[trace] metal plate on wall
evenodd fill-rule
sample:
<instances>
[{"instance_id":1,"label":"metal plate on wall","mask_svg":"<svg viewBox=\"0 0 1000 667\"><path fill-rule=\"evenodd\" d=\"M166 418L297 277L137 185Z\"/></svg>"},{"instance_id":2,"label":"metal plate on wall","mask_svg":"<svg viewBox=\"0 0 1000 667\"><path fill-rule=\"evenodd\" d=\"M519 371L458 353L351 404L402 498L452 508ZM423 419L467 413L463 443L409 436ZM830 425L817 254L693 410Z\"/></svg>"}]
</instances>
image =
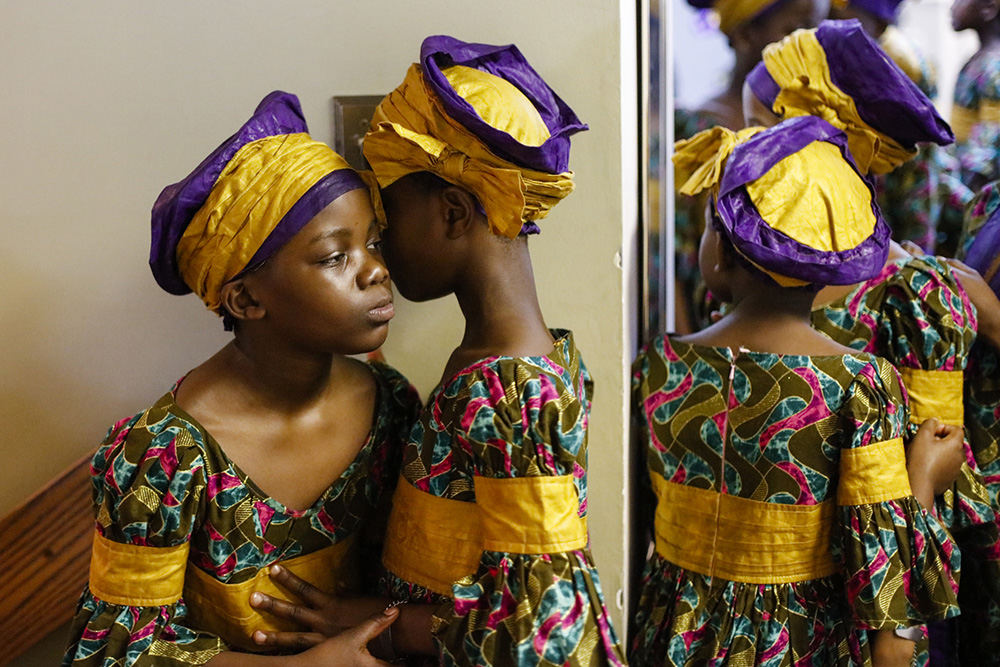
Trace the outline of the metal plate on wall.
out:
<instances>
[{"instance_id":1,"label":"metal plate on wall","mask_svg":"<svg viewBox=\"0 0 1000 667\"><path fill-rule=\"evenodd\" d=\"M333 96L333 105L334 109L333 126L334 150L345 158L348 163L355 169L367 169L368 165L363 156L361 149L363 138L368 129L370 120L378 103L383 99L384 95L358 95L354 96Z\"/></svg>"}]
</instances>

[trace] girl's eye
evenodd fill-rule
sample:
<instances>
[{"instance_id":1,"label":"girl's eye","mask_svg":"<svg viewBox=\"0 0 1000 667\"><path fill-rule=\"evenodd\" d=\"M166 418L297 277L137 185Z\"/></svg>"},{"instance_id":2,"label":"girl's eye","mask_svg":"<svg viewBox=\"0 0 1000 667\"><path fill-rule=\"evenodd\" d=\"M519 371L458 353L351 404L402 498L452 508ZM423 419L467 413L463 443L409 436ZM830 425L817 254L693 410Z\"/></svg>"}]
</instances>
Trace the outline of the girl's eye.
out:
<instances>
[{"instance_id":1,"label":"girl's eye","mask_svg":"<svg viewBox=\"0 0 1000 667\"><path fill-rule=\"evenodd\" d=\"M368 242L367 246L370 250L381 253L383 245L383 242L381 238L373 239Z\"/></svg>"},{"instance_id":2,"label":"girl's eye","mask_svg":"<svg viewBox=\"0 0 1000 667\"><path fill-rule=\"evenodd\" d=\"M335 266L340 264L344 261L346 257L346 253L335 253L327 257L322 260L321 263L327 266Z\"/></svg>"}]
</instances>

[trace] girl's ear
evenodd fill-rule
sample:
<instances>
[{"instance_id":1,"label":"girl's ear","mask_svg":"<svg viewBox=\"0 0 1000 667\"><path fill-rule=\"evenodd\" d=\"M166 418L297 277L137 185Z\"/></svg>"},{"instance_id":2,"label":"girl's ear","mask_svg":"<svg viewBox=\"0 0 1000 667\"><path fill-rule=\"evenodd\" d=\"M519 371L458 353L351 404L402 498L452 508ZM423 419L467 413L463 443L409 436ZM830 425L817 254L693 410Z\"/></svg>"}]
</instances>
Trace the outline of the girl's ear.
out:
<instances>
[{"instance_id":1,"label":"girl's ear","mask_svg":"<svg viewBox=\"0 0 1000 667\"><path fill-rule=\"evenodd\" d=\"M450 185L440 191L441 208L446 226L446 238L453 240L459 238L468 232L477 221L479 215L477 209L477 202L474 196L462 187Z\"/></svg>"},{"instance_id":2,"label":"girl's ear","mask_svg":"<svg viewBox=\"0 0 1000 667\"><path fill-rule=\"evenodd\" d=\"M260 320L266 315L266 310L255 298L250 287L244 278L238 278L223 285L221 293L221 306L236 320Z\"/></svg>"}]
</instances>

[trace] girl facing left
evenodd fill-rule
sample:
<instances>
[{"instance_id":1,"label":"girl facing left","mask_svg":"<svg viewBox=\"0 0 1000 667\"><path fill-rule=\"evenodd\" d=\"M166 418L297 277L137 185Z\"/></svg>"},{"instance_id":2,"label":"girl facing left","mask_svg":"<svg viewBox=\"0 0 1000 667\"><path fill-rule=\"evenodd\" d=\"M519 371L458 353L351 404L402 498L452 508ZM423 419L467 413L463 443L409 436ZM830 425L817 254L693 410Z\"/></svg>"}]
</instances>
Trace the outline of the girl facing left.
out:
<instances>
[{"instance_id":1,"label":"girl facing left","mask_svg":"<svg viewBox=\"0 0 1000 667\"><path fill-rule=\"evenodd\" d=\"M97 519L89 583L80 601L63 665L280 664L379 664L364 647L398 616L393 609L298 656L260 656L234 652L254 650L253 630L294 628L289 623L257 612L248 605L252 592L282 595L269 579L268 568L277 562L328 593L366 590L365 563L378 563L379 540L367 528L377 507L392 494L402 445L420 406L415 390L398 372L380 363L362 363L345 356L374 350L384 342L393 313L391 285L380 251L380 232L366 183L332 149L310 138L296 96L276 91L263 100L250 119L183 180L164 189L153 208L150 265L159 286L176 295L194 291L234 334L231 342L184 377L152 407L113 426L93 457L92 477Z\"/></svg>"}]
</instances>

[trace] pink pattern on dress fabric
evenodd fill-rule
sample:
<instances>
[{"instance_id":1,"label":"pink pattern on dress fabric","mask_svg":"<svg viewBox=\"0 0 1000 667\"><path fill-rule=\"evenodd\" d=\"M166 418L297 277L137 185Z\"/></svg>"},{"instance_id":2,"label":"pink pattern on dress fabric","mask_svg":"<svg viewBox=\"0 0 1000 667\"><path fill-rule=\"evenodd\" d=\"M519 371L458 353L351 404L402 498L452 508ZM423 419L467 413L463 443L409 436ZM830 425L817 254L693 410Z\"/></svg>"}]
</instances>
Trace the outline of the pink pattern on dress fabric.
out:
<instances>
[{"instance_id":1,"label":"pink pattern on dress fabric","mask_svg":"<svg viewBox=\"0 0 1000 667\"><path fill-rule=\"evenodd\" d=\"M795 480L799 487L799 495L796 500L796 505L814 505L818 504L818 500L809 486L809 482L802 469L792 461L780 461L775 463L775 467L783 471Z\"/></svg>"},{"instance_id":2,"label":"pink pattern on dress fabric","mask_svg":"<svg viewBox=\"0 0 1000 667\"><path fill-rule=\"evenodd\" d=\"M874 586L870 576L872 571L878 572L885 568L889 562L889 558L884 549L880 548L877 554L869 560L868 564L848 579L846 592L849 605L853 607L854 603L861 595L865 589Z\"/></svg>"},{"instance_id":3,"label":"pink pattern on dress fabric","mask_svg":"<svg viewBox=\"0 0 1000 667\"><path fill-rule=\"evenodd\" d=\"M663 405L672 401L688 392L693 385L693 380L691 375L687 374L675 390L668 392L663 392L659 391L652 394L645 401L643 407L646 414L647 421L650 425L656 423L654 412ZM658 451L665 452L668 450L667 446L660 440L655 429L650 428L649 433L652 443Z\"/></svg>"},{"instance_id":4,"label":"pink pattern on dress fabric","mask_svg":"<svg viewBox=\"0 0 1000 667\"><path fill-rule=\"evenodd\" d=\"M788 648L790 643L789 635L787 626L782 628L778 637L774 639L770 646L756 658L758 664L783 656ZM801 665L804 663L796 663Z\"/></svg>"},{"instance_id":5,"label":"pink pattern on dress fabric","mask_svg":"<svg viewBox=\"0 0 1000 667\"><path fill-rule=\"evenodd\" d=\"M793 373L802 378L810 388L811 394L810 402L802 409L770 425L761 433L759 441L761 452L766 449L776 434L782 431L789 430L797 431L829 417L832 413L823 396L821 384L815 372L810 368L794 368Z\"/></svg>"},{"instance_id":6,"label":"pink pattern on dress fabric","mask_svg":"<svg viewBox=\"0 0 1000 667\"><path fill-rule=\"evenodd\" d=\"M219 493L229 489L241 486L242 482L234 473L228 470L207 476L206 485L207 499L212 502Z\"/></svg>"}]
</instances>

